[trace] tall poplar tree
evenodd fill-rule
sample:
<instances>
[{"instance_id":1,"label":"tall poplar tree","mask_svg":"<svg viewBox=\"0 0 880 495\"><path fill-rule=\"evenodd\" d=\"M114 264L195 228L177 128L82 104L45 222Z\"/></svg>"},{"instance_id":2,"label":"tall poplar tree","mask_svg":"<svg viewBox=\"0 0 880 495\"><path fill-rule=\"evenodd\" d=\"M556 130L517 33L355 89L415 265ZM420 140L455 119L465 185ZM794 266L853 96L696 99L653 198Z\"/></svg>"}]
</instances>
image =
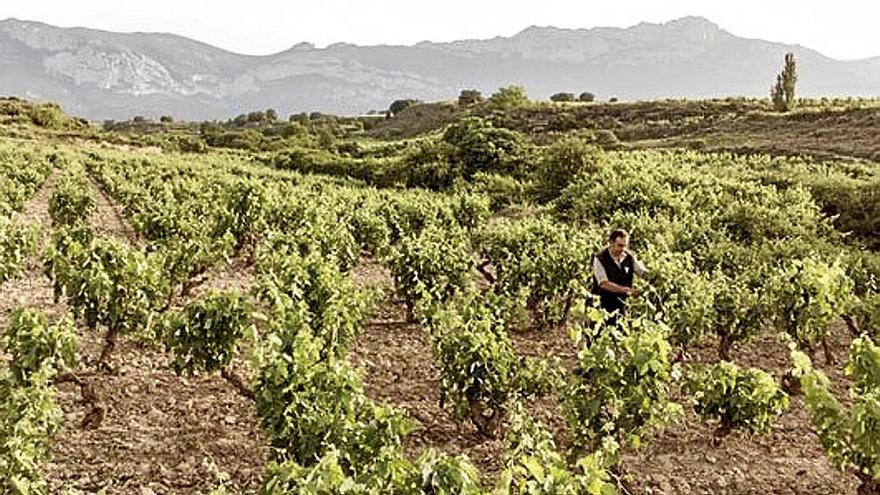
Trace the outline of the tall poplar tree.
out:
<instances>
[{"instance_id":1,"label":"tall poplar tree","mask_svg":"<svg viewBox=\"0 0 880 495\"><path fill-rule=\"evenodd\" d=\"M793 53L786 53L784 60L784 66L782 72L778 74L775 85L771 87L770 95L774 109L781 112L785 112L793 109L795 102L795 95L797 78L796 63Z\"/></svg>"}]
</instances>

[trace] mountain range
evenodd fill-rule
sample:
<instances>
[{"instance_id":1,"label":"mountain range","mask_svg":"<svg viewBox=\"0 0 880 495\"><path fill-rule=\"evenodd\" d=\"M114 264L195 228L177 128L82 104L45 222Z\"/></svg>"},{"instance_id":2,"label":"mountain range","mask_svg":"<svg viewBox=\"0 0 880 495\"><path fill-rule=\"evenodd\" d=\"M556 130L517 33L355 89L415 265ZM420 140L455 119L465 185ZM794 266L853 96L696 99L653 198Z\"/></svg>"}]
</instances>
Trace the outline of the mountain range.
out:
<instances>
[{"instance_id":1,"label":"mountain range","mask_svg":"<svg viewBox=\"0 0 880 495\"><path fill-rule=\"evenodd\" d=\"M556 92L592 92L602 99L616 97L622 100L738 96L766 96L787 52L796 53L800 96L880 96L880 57L851 61L834 60L806 47L737 37L704 18L687 17L661 24L643 23L627 28L562 29L550 27L530 27L513 36L439 43L424 42L409 46L361 46L339 43L321 49L305 42L273 55L255 56L237 54L174 34L146 33L116 33L83 28L61 28L37 22L8 19L0 22L0 95L59 102L68 113L96 120L171 115L179 119L225 119L245 112L273 108L281 116L303 111L347 114L386 109L392 100L410 98L430 101L455 99L462 89L476 89L488 94L510 84L523 85L532 98L543 99Z\"/></svg>"}]
</instances>

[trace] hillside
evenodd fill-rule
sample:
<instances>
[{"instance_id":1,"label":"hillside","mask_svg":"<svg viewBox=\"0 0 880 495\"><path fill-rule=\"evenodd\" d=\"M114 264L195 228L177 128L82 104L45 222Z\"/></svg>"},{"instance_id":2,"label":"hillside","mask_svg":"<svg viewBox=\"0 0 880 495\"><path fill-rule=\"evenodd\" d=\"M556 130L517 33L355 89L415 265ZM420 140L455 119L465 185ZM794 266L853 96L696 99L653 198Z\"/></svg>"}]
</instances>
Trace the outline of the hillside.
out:
<instances>
[{"instance_id":1,"label":"hillside","mask_svg":"<svg viewBox=\"0 0 880 495\"><path fill-rule=\"evenodd\" d=\"M880 100L804 101L795 111L783 114L772 112L767 101L728 98L721 100L674 100L625 103L536 103L514 109L494 119L501 125L527 134L537 141L552 141L560 136L585 131L611 131L623 145L638 148L673 148L677 147L743 153L765 153L773 155L805 155L819 158L871 160L880 162ZM428 132L439 130L459 117L472 114L492 118L493 112L490 106L461 107L448 103L414 105L389 119L379 121L366 133L374 137L387 138L413 137Z\"/></svg>"},{"instance_id":2,"label":"hillside","mask_svg":"<svg viewBox=\"0 0 880 495\"><path fill-rule=\"evenodd\" d=\"M760 100L662 101L633 104L523 104L500 110L486 102L463 107L447 103L411 107L386 120L307 114L285 122L264 113L215 122L129 120L100 128L64 114L56 104L0 99L0 389L0 492L140 494L421 494L523 495L529 487L550 486L539 493L682 495L792 493L878 495L880 479L867 471L876 461L878 410L872 407L880 390L880 254L880 171L854 138L846 160L802 157L787 147L777 156L692 149L714 129L825 131L837 120L862 137L871 135L878 109L873 101L808 102L788 116L771 114ZM627 286L626 315L611 319L592 304L593 255L607 247L612 227L631 231L631 248L649 269ZM409 138L371 138L369 128L380 133L397 127ZM652 144L671 146L677 138L689 149L639 149Z\"/></svg>"},{"instance_id":3,"label":"hillside","mask_svg":"<svg viewBox=\"0 0 880 495\"><path fill-rule=\"evenodd\" d=\"M540 493L680 495L880 494L880 478L868 471L877 458L880 382L880 318L880 170L876 164L877 100L805 100L789 115L770 112L765 101L745 99L562 104L522 101L501 109L496 99L464 106L447 102L410 106L392 118L305 113L288 120L261 111L214 122L135 119L99 126L65 114L56 104L0 98L0 391L0 493L13 493L22 485L35 493L176 494L421 494L523 495L529 487L550 486ZM627 287L626 315L611 319L592 304L593 256L607 246L612 227L631 231L629 247L649 269Z\"/></svg>"}]
</instances>

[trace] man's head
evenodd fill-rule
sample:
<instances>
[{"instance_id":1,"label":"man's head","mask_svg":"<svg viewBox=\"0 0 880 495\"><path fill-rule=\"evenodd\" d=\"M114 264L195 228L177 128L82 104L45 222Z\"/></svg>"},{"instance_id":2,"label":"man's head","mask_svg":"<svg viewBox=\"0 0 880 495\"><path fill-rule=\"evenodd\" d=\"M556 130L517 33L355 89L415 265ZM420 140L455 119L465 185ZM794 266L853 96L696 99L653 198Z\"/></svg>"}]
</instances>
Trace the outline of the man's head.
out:
<instances>
[{"instance_id":1,"label":"man's head","mask_svg":"<svg viewBox=\"0 0 880 495\"><path fill-rule=\"evenodd\" d=\"M628 232L622 229L614 229L609 236L609 250L613 257L619 258L628 247L629 241L629 236Z\"/></svg>"}]
</instances>

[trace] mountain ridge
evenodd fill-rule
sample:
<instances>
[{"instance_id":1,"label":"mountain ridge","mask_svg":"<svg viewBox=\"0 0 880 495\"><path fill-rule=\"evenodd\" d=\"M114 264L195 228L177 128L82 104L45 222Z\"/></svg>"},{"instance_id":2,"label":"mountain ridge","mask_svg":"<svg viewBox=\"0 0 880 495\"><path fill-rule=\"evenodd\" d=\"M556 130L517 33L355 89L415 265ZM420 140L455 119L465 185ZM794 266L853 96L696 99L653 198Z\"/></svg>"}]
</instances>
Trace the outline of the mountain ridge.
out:
<instances>
[{"instance_id":1,"label":"mountain ridge","mask_svg":"<svg viewBox=\"0 0 880 495\"><path fill-rule=\"evenodd\" d=\"M473 88L488 93L508 84L523 84L532 97L545 98L553 93L590 91L604 98L647 99L670 97L765 96L785 52L796 52L801 76L800 94L807 96L876 96L880 87L880 56L848 61L839 61L805 47L737 37L706 18L690 16L658 24L645 22L626 28L601 27L574 29L532 25L509 37L438 42L423 41L412 45L360 45L337 43L321 48L304 41L270 55L243 55L175 34L157 33L122 33L84 28L58 28L45 23L12 19L0 20L0 94L59 102L68 112L94 119L127 118L138 114L153 117L168 114L187 119L227 118L244 111L273 107L282 115L304 111L350 114L385 108L394 99L453 100L461 89Z\"/></svg>"}]
</instances>

